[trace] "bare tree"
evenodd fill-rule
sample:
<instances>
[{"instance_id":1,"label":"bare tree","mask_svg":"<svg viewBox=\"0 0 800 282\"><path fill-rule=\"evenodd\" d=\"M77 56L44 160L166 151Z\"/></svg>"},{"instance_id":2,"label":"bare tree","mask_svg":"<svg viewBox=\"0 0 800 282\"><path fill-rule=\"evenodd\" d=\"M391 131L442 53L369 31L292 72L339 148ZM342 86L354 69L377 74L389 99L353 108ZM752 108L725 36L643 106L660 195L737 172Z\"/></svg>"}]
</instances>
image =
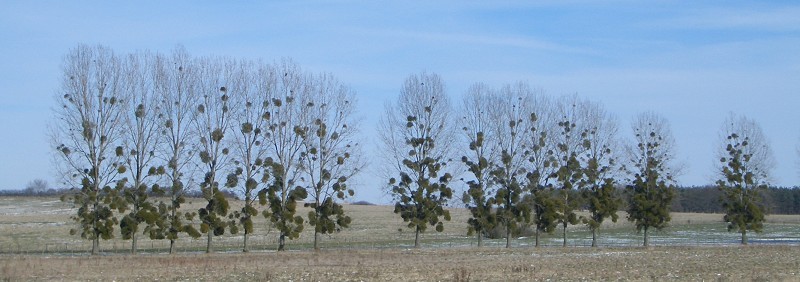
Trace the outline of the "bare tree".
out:
<instances>
[{"instance_id":1,"label":"bare tree","mask_svg":"<svg viewBox=\"0 0 800 282\"><path fill-rule=\"evenodd\" d=\"M556 172L558 163L555 153L557 149L554 137L557 113L554 109L556 104L543 95L537 94L532 96L531 120L528 124L529 138L526 145L529 149L527 170L527 198L522 200L531 207L532 217L532 222L535 227L535 246L539 247L541 233L552 233L557 226L560 208L558 198L554 197L551 175Z\"/></svg>"},{"instance_id":2,"label":"bare tree","mask_svg":"<svg viewBox=\"0 0 800 282\"><path fill-rule=\"evenodd\" d=\"M476 83L469 88L463 97L462 106L460 110L463 135L462 140L470 150L464 150L464 154L461 159L471 176L466 182L468 189L462 196L462 200L471 213L471 217L468 221L468 235L475 233L479 247L482 246L485 233L496 226L496 215L494 211L494 193L491 172L496 155L494 137L492 129L494 125L490 115L491 102L490 97L492 91L486 84Z\"/></svg>"},{"instance_id":3,"label":"bare tree","mask_svg":"<svg viewBox=\"0 0 800 282\"><path fill-rule=\"evenodd\" d=\"M306 189L312 200L304 205L313 209L308 214L309 225L314 226L314 249L319 250L320 234L332 233L349 226L351 218L344 213L343 206L338 202L354 195L354 191L348 187L349 180L364 168L364 163L361 158L360 145L357 141L356 136L358 125L354 119L355 101L354 92L329 74L323 74L311 78L311 95L305 97L303 102L306 121L299 131L303 144L301 153L302 181L307 185Z\"/></svg>"},{"instance_id":4,"label":"bare tree","mask_svg":"<svg viewBox=\"0 0 800 282\"><path fill-rule=\"evenodd\" d=\"M575 211L580 203L576 193L583 187L584 171L581 157L589 147L587 138L589 130L587 126L586 103L575 95L563 97L557 104L557 117L558 133L553 134L555 147L554 152L554 163L557 170L551 175L559 189L560 197L560 202L557 206L561 208L558 221L562 225L563 245L565 248L567 244L566 230L569 225L576 225L579 221Z\"/></svg>"},{"instance_id":5,"label":"bare tree","mask_svg":"<svg viewBox=\"0 0 800 282\"><path fill-rule=\"evenodd\" d=\"M179 47L172 52L172 57L156 56L154 63L153 78L154 88L157 96L160 113L158 117L161 135L158 155L166 165L164 174L167 184L165 188L165 193L168 201L158 203L158 216L153 225L145 228L151 239L166 239L170 241L169 254L175 254L175 243L181 233L186 233L190 236L197 238L201 234L190 224L184 222L191 219L191 212L189 218L179 211L185 200L186 189L191 183L191 162L196 152L195 133L190 123L197 98L195 66L185 48Z\"/></svg>"},{"instance_id":6,"label":"bare tree","mask_svg":"<svg viewBox=\"0 0 800 282\"><path fill-rule=\"evenodd\" d=\"M236 128L232 129L235 166L235 172L228 176L227 186L232 187L240 186L241 193L244 197L244 207L239 211L233 212L239 223L243 228L243 252L248 252L248 237L253 231L253 217L259 213L256 207L257 195L260 187L270 181L269 174L266 170L267 147L266 132L269 119L268 115L274 87L276 87L276 74L274 68L266 64L259 64L255 69L250 63L246 63L245 68L241 73L240 87L233 109ZM241 178L243 185L237 182Z\"/></svg>"},{"instance_id":7,"label":"bare tree","mask_svg":"<svg viewBox=\"0 0 800 282\"><path fill-rule=\"evenodd\" d=\"M67 184L81 188L69 197L78 208L77 213L73 218L80 226L81 237L92 241L92 254L99 252L99 239L112 239L114 226L118 223L112 212L119 203L117 182L120 174L126 170L122 160L123 150L120 144L127 98L120 84L121 74L119 58L109 49L101 46L93 47L82 45L73 49L65 56L62 68L62 84L56 99L59 106L54 109L56 119L51 131L51 140L58 153L56 158L60 174ZM79 232L73 229L72 234Z\"/></svg>"},{"instance_id":8,"label":"bare tree","mask_svg":"<svg viewBox=\"0 0 800 282\"><path fill-rule=\"evenodd\" d=\"M723 206L726 211L724 221L728 223L728 230L735 230L741 233L741 243L744 245L748 244L747 231L762 232L765 216L765 211L758 192L766 189L769 184L771 172L775 165L775 160L768 142L760 126L753 120L746 117L731 114L724 123L722 128L718 156L720 162L717 167L718 179L717 184L724 193Z\"/></svg>"},{"instance_id":9,"label":"bare tree","mask_svg":"<svg viewBox=\"0 0 800 282\"><path fill-rule=\"evenodd\" d=\"M610 218L615 223L618 218L617 212L621 204L615 193L616 189L617 179L621 171L618 162L620 151L620 145L617 139L618 128L616 119L603 109L599 103L585 101L585 120L587 128L584 146L586 150L581 157L584 168L583 193L587 201L589 216L582 216L581 220L592 231L592 247L597 247L597 232L605 219Z\"/></svg>"},{"instance_id":10,"label":"bare tree","mask_svg":"<svg viewBox=\"0 0 800 282\"><path fill-rule=\"evenodd\" d=\"M48 182L42 179L35 179L31 181L26 185L25 191L30 194L37 194L42 193L48 190L49 185Z\"/></svg>"},{"instance_id":11,"label":"bare tree","mask_svg":"<svg viewBox=\"0 0 800 282\"><path fill-rule=\"evenodd\" d=\"M410 75L404 83L397 101L386 106L386 115L382 118L379 133L383 141L383 150L389 163L391 173L400 177L389 177L390 192L395 200L394 212L400 215L410 228L415 229L415 248L420 246L419 235L426 230L428 225L434 226L439 233L444 227L442 219L450 221L450 212L444 208L447 201L452 198L452 190L448 185L453 175L444 171L450 159L450 146L454 139L450 118L451 106L440 77L436 74L424 72L418 75Z\"/></svg>"},{"instance_id":12,"label":"bare tree","mask_svg":"<svg viewBox=\"0 0 800 282\"><path fill-rule=\"evenodd\" d=\"M493 181L497 186L495 197L495 204L498 223L505 227L506 235L506 248L510 248L511 244L512 231L530 221L530 206L522 203L528 174L529 156L532 150L528 146L532 132L529 124L537 122L538 117L533 111L532 98L532 90L525 82L505 86L496 94L492 96L493 102L490 106L493 135L496 142L499 158L493 167L491 173Z\"/></svg>"},{"instance_id":13,"label":"bare tree","mask_svg":"<svg viewBox=\"0 0 800 282\"><path fill-rule=\"evenodd\" d=\"M164 172L163 166L156 166L157 156L156 152L160 136L159 116L158 103L154 90L152 71L153 56L148 53L140 53L138 54L130 54L124 62L123 90L130 99L125 110L125 120L122 131L123 160L127 166L126 188L123 193L126 205L131 209L121 220L120 225L123 238L132 240L131 251L134 255L137 251L137 234L140 230L139 225L151 217L150 213L157 213L156 206L148 200L149 185L154 185L153 189L160 192L160 187L151 179Z\"/></svg>"},{"instance_id":14,"label":"bare tree","mask_svg":"<svg viewBox=\"0 0 800 282\"><path fill-rule=\"evenodd\" d=\"M646 248L649 244L648 232L650 228L663 229L671 219L670 214L670 205L674 196L675 182L675 177L680 168L675 164L675 142L667 120L656 113L646 112L637 116L632 125L635 144L629 148L629 162L631 166L633 178L628 188L631 194L628 206L628 220L635 223L637 230L645 232L643 244Z\"/></svg>"},{"instance_id":15,"label":"bare tree","mask_svg":"<svg viewBox=\"0 0 800 282\"><path fill-rule=\"evenodd\" d=\"M230 229L231 233L238 233L236 223L228 221L229 203L220 189L220 175L230 163L229 137L232 125L231 96L236 95L244 91L241 81L242 71L239 64L230 59L216 58L207 58L198 62L198 91L200 98L196 105L196 110L192 120L195 130L199 138L199 165L206 171L199 186L203 196L207 203L205 207L198 210L198 215L201 222L200 233L207 233L207 242L206 253L210 253L213 236L223 235L226 229Z\"/></svg>"},{"instance_id":16,"label":"bare tree","mask_svg":"<svg viewBox=\"0 0 800 282\"><path fill-rule=\"evenodd\" d=\"M276 226L280 233L278 251L284 251L286 238L293 239L298 237L303 229L303 218L296 215L297 209L297 201L304 200L308 195L306 190L299 183L300 172L302 157L303 139L301 135L305 115L303 102L310 91L309 86L307 82L308 78L295 63L289 60L284 60L277 67L277 82L267 116L266 139L269 157L267 164L274 179L271 185L259 192L260 202L269 204L269 209L262 211L263 215L267 218Z\"/></svg>"}]
</instances>

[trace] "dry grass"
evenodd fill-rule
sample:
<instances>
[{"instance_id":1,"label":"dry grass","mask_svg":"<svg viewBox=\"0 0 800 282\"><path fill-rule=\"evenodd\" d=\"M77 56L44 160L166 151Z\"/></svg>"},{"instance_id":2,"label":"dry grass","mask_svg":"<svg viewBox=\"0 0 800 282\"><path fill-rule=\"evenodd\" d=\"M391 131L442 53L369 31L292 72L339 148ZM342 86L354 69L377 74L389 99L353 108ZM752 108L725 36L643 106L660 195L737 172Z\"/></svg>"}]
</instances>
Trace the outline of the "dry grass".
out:
<instances>
[{"instance_id":1,"label":"dry grass","mask_svg":"<svg viewBox=\"0 0 800 282\"><path fill-rule=\"evenodd\" d=\"M351 227L333 235L323 237L323 252L311 252L312 229L308 226L299 240L289 241L287 253L274 253L277 234L262 217L255 223L256 233L251 239L252 253L240 254L241 234L215 237L215 249L222 253L208 255L200 254L206 240L180 239L178 243L179 253L173 256L164 254L168 242L143 239L140 244L143 254L136 256L124 255L130 242L118 239L100 242L105 254L98 257L88 257L89 242L67 234L73 225L69 218L74 211L70 205L53 198L27 198L11 197L0 200L0 280L168 280L341 281L410 280L414 281L573 280L703 280L726 281L754 280L769 281L800 281L800 246L735 246L737 234L726 233L719 214L673 214L672 226L665 232L654 232L654 242L669 242L670 236L682 236L688 240L697 240L696 236L729 237L728 246L639 248L631 247L599 248L530 248L531 238L516 239L514 249L502 249L503 240L486 240L490 246L481 249L469 247L475 240L465 236L468 213L465 209L452 209L453 218L442 233L430 232L423 234L423 250L408 250L413 241L413 234L389 206L346 206L346 211L354 219ZM800 240L800 216L775 215L768 217L767 228L774 228L764 236L779 236ZM610 241L624 239L628 241L621 246L634 246L639 238L622 212L618 223L605 223L600 236ZM588 232L581 226L569 227L570 242L586 241ZM184 207L187 212L202 207L202 200L194 199ZM544 236L543 241L558 242L559 234ZM234 208L242 202L233 202Z\"/></svg>"},{"instance_id":2,"label":"dry grass","mask_svg":"<svg viewBox=\"0 0 800 282\"><path fill-rule=\"evenodd\" d=\"M83 253L90 248L90 242L69 234L69 229L76 227L69 217L75 212L70 204L61 202L56 198L0 197L0 243L0 253L50 253L55 252L71 254ZM394 214L392 206L373 206L347 205L345 210L353 219L351 226L338 233L322 236L322 247L328 249L401 248L413 245L413 232L406 228L400 217ZM422 235L424 246L447 247L470 247L475 239L466 237L468 211L462 208L451 209L452 221L445 224L445 230L441 233L430 231ZM672 226L665 232L654 232L655 243L659 244L659 239L668 238L679 232L712 227L723 236L735 241L737 234L724 232L725 227L720 214L678 214L673 214ZM609 240L606 245L633 246L637 235L633 227L625 218L626 214L620 213L618 223L607 221L601 229L601 239L624 238L628 241ZM254 225L256 230L249 240L252 250L272 250L276 248L278 234L263 217L258 216ZM789 237L797 237L800 242L800 215L774 215L768 217L768 228L781 227L780 232L795 230ZM221 251L241 250L242 234L214 237L214 249ZM308 250L313 240L313 228L307 225L300 239L289 241L288 250ZM197 252L205 248L205 239L192 239L184 237L177 242L179 252ZM584 226L579 225L568 228L571 244L580 245L586 244L590 235ZM154 241L140 236L140 248L146 252L163 252L168 249L168 242L163 240ZM115 239L101 242L101 248L106 252L125 252L131 242L122 240L118 234ZM203 199L191 199L183 208L184 211L194 211L203 206ZM561 234L543 235L543 243L557 245ZM513 241L518 247L530 244L530 239ZM240 201L232 201L232 208L237 209L244 204ZM303 209L298 213L305 216L308 210ZM499 239L495 244L502 245ZM755 234L752 238L759 239Z\"/></svg>"},{"instance_id":3,"label":"dry grass","mask_svg":"<svg viewBox=\"0 0 800 282\"><path fill-rule=\"evenodd\" d=\"M666 247L650 249L628 248L565 248L522 249L476 248L406 250L341 250L314 252L305 251L280 253L264 252L245 254L183 255L170 256L158 255L129 256L113 255L98 257L26 256L0 257L0 279L7 280L185 280L320 281L499 281L628 280L643 281L671 280L714 281L797 281L800 277L800 247L761 246L757 247Z\"/></svg>"}]
</instances>

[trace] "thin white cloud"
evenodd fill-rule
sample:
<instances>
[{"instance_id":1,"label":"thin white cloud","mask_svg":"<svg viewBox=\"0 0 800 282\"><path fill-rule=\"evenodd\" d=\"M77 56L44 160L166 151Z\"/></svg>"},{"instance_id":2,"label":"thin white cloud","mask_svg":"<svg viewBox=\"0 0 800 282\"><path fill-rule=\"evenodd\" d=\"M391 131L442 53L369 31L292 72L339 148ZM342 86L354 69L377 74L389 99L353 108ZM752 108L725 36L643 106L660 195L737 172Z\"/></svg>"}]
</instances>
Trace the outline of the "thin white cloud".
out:
<instances>
[{"instance_id":1,"label":"thin white cloud","mask_svg":"<svg viewBox=\"0 0 800 282\"><path fill-rule=\"evenodd\" d=\"M584 54L592 52L588 49L579 47L565 45L549 41L535 39L530 37L497 35L456 33L446 32L412 31L402 30L357 29L353 32L366 33L372 35L382 35L402 38L419 42L434 42L454 44L458 44L494 46L522 48L567 53L579 53Z\"/></svg>"},{"instance_id":2,"label":"thin white cloud","mask_svg":"<svg viewBox=\"0 0 800 282\"><path fill-rule=\"evenodd\" d=\"M654 25L667 28L716 29L746 29L770 31L800 31L800 7L793 6L791 7L774 7L766 9L762 8L747 7L735 8L719 8L701 9L695 12L691 12L684 16L655 22Z\"/></svg>"}]
</instances>

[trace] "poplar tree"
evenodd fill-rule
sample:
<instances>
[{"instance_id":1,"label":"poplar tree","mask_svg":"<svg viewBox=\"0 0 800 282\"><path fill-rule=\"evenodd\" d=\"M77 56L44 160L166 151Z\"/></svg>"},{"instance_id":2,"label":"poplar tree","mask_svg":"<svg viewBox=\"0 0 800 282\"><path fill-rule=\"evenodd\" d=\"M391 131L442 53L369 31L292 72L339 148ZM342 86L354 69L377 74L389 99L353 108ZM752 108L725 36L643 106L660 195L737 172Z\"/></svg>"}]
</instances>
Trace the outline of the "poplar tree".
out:
<instances>
[{"instance_id":1,"label":"poplar tree","mask_svg":"<svg viewBox=\"0 0 800 282\"><path fill-rule=\"evenodd\" d=\"M434 226L438 233L444 230L443 220L450 221L450 213L445 207L448 200L452 198L453 191L448 185L452 178L451 174L445 171L450 155L450 145L454 139L450 123L450 104L440 77L435 74L424 73L409 76L403 85L397 103L387 104L386 113L381 124L380 134L384 142L384 150L391 162L390 173L397 175L389 179L390 194L394 197L395 203L394 212L398 214L415 233L415 248L420 247L420 233L424 232L429 225Z\"/></svg>"},{"instance_id":2,"label":"poplar tree","mask_svg":"<svg viewBox=\"0 0 800 282\"><path fill-rule=\"evenodd\" d=\"M553 133L553 126L555 122L552 102L541 95L533 95L533 113L528 124L529 135L528 146L530 152L528 156L527 190L529 194L526 197L525 202L530 206L532 214L532 222L535 227L535 247L539 246L541 233L551 233L555 231L560 217L558 213L561 209L559 198L554 197L553 185L550 181L558 163L555 152Z\"/></svg>"},{"instance_id":3,"label":"poplar tree","mask_svg":"<svg viewBox=\"0 0 800 282\"><path fill-rule=\"evenodd\" d=\"M494 192L491 183L491 170L494 154L491 128L493 121L490 117L488 108L490 101L491 90L485 85L480 82L471 86L464 95L461 112L465 114L461 118L464 143L468 144L468 149L461 158L468 171L472 175L470 179L466 181L468 188L462 195L462 200L472 216L468 219L468 236L474 234L477 239L477 246L482 247L484 234L496 226L496 215L493 210L494 200Z\"/></svg>"},{"instance_id":4,"label":"poplar tree","mask_svg":"<svg viewBox=\"0 0 800 282\"><path fill-rule=\"evenodd\" d=\"M585 171L581 162L580 157L590 145L586 139L589 131L585 129L585 120L583 119L584 103L575 96L569 96L560 101L559 105L558 134L554 136L556 147L554 151L555 159L555 171L551 175L558 188L559 200L558 207L560 208L558 222L562 226L563 246L567 247L567 240L566 231L568 226L578 224L580 220L575 212L580 203L574 192L581 190Z\"/></svg>"},{"instance_id":5,"label":"poplar tree","mask_svg":"<svg viewBox=\"0 0 800 282\"><path fill-rule=\"evenodd\" d=\"M241 70L237 64L231 60L209 58L198 62L198 76L200 80L198 84L198 91L201 97L196 105L196 110L193 121L199 142L199 166L204 169L205 173L200 184L200 190L207 203L205 207L198 209L198 215L200 222L200 232L207 235L206 253L211 253L212 237L223 235L228 228L232 234L238 233L237 225L228 218L229 212L229 202L221 191L220 176L230 161L230 154L229 143L225 137L230 134L231 120L230 95L238 95L241 90Z\"/></svg>"},{"instance_id":6,"label":"poplar tree","mask_svg":"<svg viewBox=\"0 0 800 282\"><path fill-rule=\"evenodd\" d=\"M308 184L306 188L312 200L304 205L312 209L308 214L309 225L314 226L314 249L319 251L320 234L330 234L348 227L352 220L350 216L346 215L340 202L354 195L354 190L348 187L349 180L363 169L365 163L361 160L360 145L355 137L358 128L353 116L355 108L355 96L353 91L329 74L313 76L311 95L307 96L304 102L307 121L300 131L303 145L301 151L302 181Z\"/></svg>"},{"instance_id":7,"label":"poplar tree","mask_svg":"<svg viewBox=\"0 0 800 282\"><path fill-rule=\"evenodd\" d=\"M157 151L160 140L158 117L160 113L154 89L153 58L149 53L130 54L124 62L124 81L125 90L130 98L126 112L126 120L123 131L124 137L122 141L124 152L124 160L127 166L128 175L126 187L122 194L125 201L125 206L122 210L129 208L129 212L123 216L120 222L120 228L123 239L131 239L131 252L136 255L137 249L138 235L140 231L139 225L143 223L154 224L157 208L149 198L149 192L162 193L160 186L155 181L155 177L164 173L164 166L157 166Z\"/></svg>"},{"instance_id":8,"label":"poplar tree","mask_svg":"<svg viewBox=\"0 0 800 282\"><path fill-rule=\"evenodd\" d=\"M243 62L246 71L242 71L240 95L236 97L233 116L235 120L232 130L234 163L236 167L233 173L228 175L226 185L231 188L239 187L244 199L244 206L238 211L232 212L243 232L243 252L249 252L248 237L254 232L253 217L258 215L258 192L272 180L266 164L267 150L266 132L269 121L269 114L273 90L276 85L277 76L274 67L266 64L260 64L255 67L250 63Z\"/></svg>"},{"instance_id":9,"label":"poplar tree","mask_svg":"<svg viewBox=\"0 0 800 282\"><path fill-rule=\"evenodd\" d=\"M724 149L719 152L719 164L717 170L719 177L717 184L723 192L723 207L726 213L723 219L728 223L728 231L738 231L741 235L741 244L748 245L747 231L750 230L758 233L762 231L765 218L765 209L761 200L760 191L767 189L771 170L774 166L774 159L771 149L761 128L755 121L743 116L731 114L723 125L722 133L725 137L719 142Z\"/></svg>"},{"instance_id":10,"label":"poplar tree","mask_svg":"<svg viewBox=\"0 0 800 282\"><path fill-rule=\"evenodd\" d=\"M663 229L671 219L670 212L670 206L675 194L674 190L676 169L673 164L675 153L674 140L666 118L651 112L640 114L635 120L632 127L635 137L636 144L630 151L630 162L633 166L633 177L632 182L628 187L630 198L628 205L628 220L635 223L637 231L644 233L643 247L649 246L649 228Z\"/></svg>"},{"instance_id":11,"label":"poplar tree","mask_svg":"<svg viewBox=\"0 0 800 282\"><path fill-rule=\"evenodd\" d=\"M559 212L563 209L560 205L563 203L554 195L555 191L551 187L543 186L539 186L533 189L529 196L529 200L533 214L532 220L535 227L535 247L539 247L541 233L545 233L550 234L554 232L558 226L560 217Z\"/></svg>"},{"instance_id":12,"label":"poplar tree","mask_svg":"<svg viewBox=\"0 0 800 282\"><path fill-rule=\"evenodd\" d=\"M157 106L161 112L157 116L160 128L161 140L158 152L161 160L166 165L159 165L165 169L157 171L166 181L166 186L162 191L167 200L158 202L156 215L144 230L149 235L150 239L165 239L170 241L169 253L173 255L176 251L175 242L183 232L193 238L198 238L202 235L190 224L196 213L190 212L180 212L181 205L185 203L186 188L190 183L192 172L190 166L196 152L196 134L191 125L191 121L197 98L195 65L185 48L177 47L169 57L157 55L154 62L154 75L153 81L158 101Z\"/></svg>"},{"instance_id":13,"label":"poplar tree","mask_svg":"<svg viewBox=\"0 0 800 282\"><path fill-rule=\"evenodd\" d=\"M621 204L620 199L616 198L616 177L620 171L617 163L618 143L616 139L617 131L617 122L599 104L586 101L585 106L586 121L589 127L585 139L586 150L583 155L584 171L583 195L587 202L589 216L582 216L581 221L592 231L592 247L597 247L597 233L605 219L609 218L615 223L618 218L617 212Z\"/></svg>"},{"instance_id":14,"label":"poplar tree","mask_svg":"<svg viewBox=\"0 0 800 282\"><path fill-rule=\"evenodd\" d=\"M527 124L531 122L536 122L536 114L531 112L531 95L530 88L521 82L517 84L504 86L498 94L493 96L494 103L491 104L494 135L499 153L499 160L493 167L491 173L493 182L497 185L495 204L497 221L505 227L506 235L506 248L510 248L511 244L512 231L517 230L521 225L530 221L530 206L522 203L523 196L525 192L524 186L528 171L526 165L530 151L528 147L530 129Z\"/></svg>"},{"instance_id":15,"label":"poplar tree","mask_svg":"<svg viewBox=\"0 0 800 282\"><path fill-rule=\"evenodd\" d=\"M285 60L276 66L277 83L270 97L274 97L270 102L270 109L265 116L267 122L265 139L269 157L265 163L273 179L271 184L259 191L259 202L270 206L261 213L279 230L279 240L278 251L285 250L286 238L293 239L298 238L304 227L304 221L302 216L296 215L297 209L297 202L305 199L309 195L299 181L301 168L303 141L302 135L306 114L303 103L310 91L308 81L309 77L293 62L289 60Z\"/></svg>"},{"instance_id":16,"label":"poplar tree","mask_svg":"<svg viewBox=\"0 0 800 282\"><path fill-rule=\"evenodd\" d=\"M78 207L77 212L72 218L80 227L70 230L71 234L79 233L81 237L92 241L91 255L98 254L100 238L105 240L113 238L114 228L118 223L113 211L123 204L118 193L125 181L120 181L119 175L127 172L123 159L124 151L120 142L124 123L127 98L122 88L120 59L108 48L101 46L92 47L81 45L71 50L63 59L61 87L56 99L59 106L54 110L56 119L51 132L51 140L57 151L56 157L59 171L66 184L75 187L73 193L61 200L70 201Z\"/></svg>"}]
</instances>

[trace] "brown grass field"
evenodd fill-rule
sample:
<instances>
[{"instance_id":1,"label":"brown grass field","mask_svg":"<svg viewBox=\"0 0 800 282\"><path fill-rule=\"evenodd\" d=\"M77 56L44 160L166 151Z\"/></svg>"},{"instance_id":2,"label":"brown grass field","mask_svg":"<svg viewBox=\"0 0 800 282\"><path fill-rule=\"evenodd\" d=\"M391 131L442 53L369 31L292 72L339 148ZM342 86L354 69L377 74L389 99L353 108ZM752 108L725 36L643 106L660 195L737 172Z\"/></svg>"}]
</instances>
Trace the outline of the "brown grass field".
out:
<instances>
[{"instance_id":1,"label":"brown grass field","mask_svg":"<svg viewBox=\"0 0 800 282\"><path fill-rule=\"evenodd\" d=\"M0 281L59 280L119 280L292 281L575 281L618 280L647 281L662 280L685 281L800 281L800 216L775 215L768 217L767 230L750 238L767 242L743 247L735 244L738 234L727 232L719 214L673 214L672 226L661 232L654 232L654 247L647 249L637 247L639 236L621 213L620 222L603 224L601 248L582 247L588 233L582 225L568 228L570 247L559 247L559 234L543 236L546 247L532 248L530 238L515 238L513 249L502 249L503 239L487 240L487 247L479 248L472 246L474 239L465 236L467 211L453 208L453 219L442 233L430 232L423 234L423 249L410 249L414 236L388 206L346 206L346 211L354 218L351 227L335 234L323 236L322 252L311 251L312 228L307 227L300 239L287 242L289 251L281 253L274 252L277 234L263 219L256 224L256 235L251 237L252 253L240 253L241 234L214 237L215 254L203 254L205 239L179 239L179 253L175 255L164 254L168 242L140 239L140 255L127 255L128 242L117 238L100 242L104 254L93 257L87 255L90 243L70 234L72 207L53 198L0 197ZM186 209L196 209L202 202L195 199ZM787 240L788 244L775 244L771 239ZM618 239L628 236L633 239L619 243ZM703 245L709 238L720 241Z\"/></svg>"}]
</instances>

